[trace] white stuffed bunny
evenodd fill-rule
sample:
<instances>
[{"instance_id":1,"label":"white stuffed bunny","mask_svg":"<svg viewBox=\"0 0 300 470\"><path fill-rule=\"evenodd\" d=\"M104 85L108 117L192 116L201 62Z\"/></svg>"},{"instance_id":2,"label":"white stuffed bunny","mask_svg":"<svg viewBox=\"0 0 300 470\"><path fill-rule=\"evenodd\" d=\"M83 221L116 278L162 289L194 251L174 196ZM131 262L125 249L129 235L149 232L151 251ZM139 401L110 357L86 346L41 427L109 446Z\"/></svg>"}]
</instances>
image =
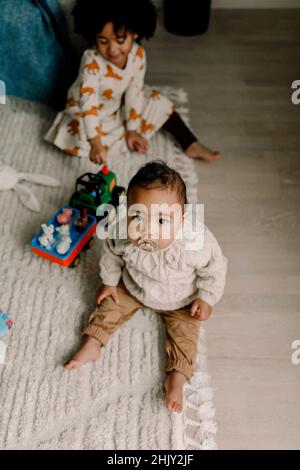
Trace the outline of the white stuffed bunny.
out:
<instances>
[{"instance_id":1,"label":"white stuffed bunny","mask_svg":"<svg viewBox=\"0 0 300 470\"><path fill-rule=\"evenodd\" d=\"M31 210L36 212L40 211L40 206L38 201L36 197L29 187L23 183L25 181L37 184L54 187L60 186L60 182L53 178L46 175L31 173L26 173L18 172L13 168L5 164L0 160L0 190L15 190L18 195L20 200L25 206Z\"/></svg>"}]
</instances>

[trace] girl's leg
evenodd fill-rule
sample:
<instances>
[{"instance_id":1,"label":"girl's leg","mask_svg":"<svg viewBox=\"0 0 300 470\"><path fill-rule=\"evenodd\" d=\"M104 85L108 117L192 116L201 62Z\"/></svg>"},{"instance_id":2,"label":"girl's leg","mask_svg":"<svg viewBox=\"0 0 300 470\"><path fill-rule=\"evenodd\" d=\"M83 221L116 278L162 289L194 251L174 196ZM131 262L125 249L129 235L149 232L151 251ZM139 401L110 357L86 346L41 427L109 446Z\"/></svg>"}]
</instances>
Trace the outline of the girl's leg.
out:
<instances>
[{"instance_id":1,"label":"girl's leg","mask_svg":"<svg viewBox=\"0 0 300 470\"><path fill-rule=\"evenodd\" d=\"M210 161L212 160L216 160L220 158L220 153L209 149L200 143L195 136L187 126L175 110L164 124L162 128L169 132L178 142L186 154L187 155L192 158L198 158Z\"/></svg>"}]
</instances>

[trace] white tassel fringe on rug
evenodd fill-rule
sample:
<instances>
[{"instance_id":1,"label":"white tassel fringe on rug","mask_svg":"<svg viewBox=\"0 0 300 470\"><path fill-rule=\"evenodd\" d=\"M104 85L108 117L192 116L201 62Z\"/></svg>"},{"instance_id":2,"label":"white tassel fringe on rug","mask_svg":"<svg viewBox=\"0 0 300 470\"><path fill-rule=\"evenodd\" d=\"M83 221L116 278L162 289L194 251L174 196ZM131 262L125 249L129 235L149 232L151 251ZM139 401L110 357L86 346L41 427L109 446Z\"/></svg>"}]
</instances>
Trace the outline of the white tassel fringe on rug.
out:
<instances>
[{"instance_id":1,"label":"white tassel fringe on rug","mask_svg":"<svg viewBox=\"0 0 300 470\"><path fill-rule=\"evenodd\" d=\"M7 346L5 363L0 366L0 449L105 449L152 450L215 449L216 428L210 381L206 368L206 354L204 328L201 324L196 370L191 382L185 385L183 414L169 413L164 404L162 385L165 377L164 326L161 318L149 309L140 309L133 318L114 334L97 363L87 365L78 370L66 371L62 365L78 348L81 341L80 334L94 305L94 296L99 284L98 270L99 240L90 251L82 254L81 265L73 271L55 265L32 254L29 242L42 223L47 221L62 205L67 203L75 187L76 177L87 171L96 171L97 167L86 159L71 158L41 139L55 117L55 112L44 105L8 97L6 105L1 105L0 126L0 160L21 172L34 172L48 175L60 180L62 184L59 188L36 186L32 188L40 203L41 212L35 214L22 205L13 191L0 191L1 236L0 309L11 312L14 324L10 333L1 339ZM123 154L110 161L110 168L117 173L118 184L126 187L130 179L140 166L150 159L162 158L179 172L186 183L189 202L197 202L197 179L193 160L185 156L162 132L151 141L149 155ZM182 107L186 100L185 91L166 88L161 90L173 100L182 116L187 120L187 109Z\"/></svg>"}]
</instances>

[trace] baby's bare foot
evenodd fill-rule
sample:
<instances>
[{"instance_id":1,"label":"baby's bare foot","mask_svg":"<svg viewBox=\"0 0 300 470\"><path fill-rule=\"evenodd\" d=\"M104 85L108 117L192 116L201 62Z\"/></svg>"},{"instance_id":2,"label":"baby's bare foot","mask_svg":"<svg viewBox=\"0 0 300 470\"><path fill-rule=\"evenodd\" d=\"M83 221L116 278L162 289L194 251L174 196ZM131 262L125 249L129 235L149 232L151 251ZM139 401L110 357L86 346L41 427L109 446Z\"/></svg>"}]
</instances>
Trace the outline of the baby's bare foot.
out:
<instances>
[{"instance_id":1,"label":"baby's bare foot","mask_svg":"<svg viewBox=\"0 0 300 470\"><path fill-rule=\"evenodd\" d=\"M186 155L187 155L192 158L197 158L202 159L208 161L212 161L220 159L221 155L219 151L213 151L201 144L200 142L196 141L191 144L185 151Z\"/></svg>"},{"instance_id":2,"label":"baby's bare foot","mask_svg":"<svg viewBox=\"0 0 300 470\"><path fill-rule=\"evenodd\" d=\"M64 368L70 369L77 368L88 362L95 361L100 358L101 352L101 345L99 341L89 335L85 342L81 348L70 361L65 364Z\"/></svg>"},{"instance_id":3,"label":"baby's bare foot","mask_svg":"<svg viewBox=\"0 0 300 470\"><path fill-rule=\"evenodd\" d=\"M183 394L183 386L186 381L186 377L182 374L176 371L172 371L168 376L168 377L164 383L165 396L165 400L166 406L169 411L174 411L178 413L182 412Z\"/></svg>"}]
</instances>

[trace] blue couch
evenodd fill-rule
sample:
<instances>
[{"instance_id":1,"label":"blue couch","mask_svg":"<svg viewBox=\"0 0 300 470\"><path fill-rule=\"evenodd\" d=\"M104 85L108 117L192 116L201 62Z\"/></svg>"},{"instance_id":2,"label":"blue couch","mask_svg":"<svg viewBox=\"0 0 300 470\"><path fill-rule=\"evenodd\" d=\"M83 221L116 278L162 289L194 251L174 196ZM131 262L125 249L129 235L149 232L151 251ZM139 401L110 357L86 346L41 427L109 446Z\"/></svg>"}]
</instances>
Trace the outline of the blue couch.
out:
<instances>
[{"instance_id":1,"label":"blue couch","mask_svg":"<svg viewBox=\"0 0 300 470\"><path fill-rule=\"evenodd\" d=\"M0 79L5 83L6 94L43 102L58 110L64 109L67 90L76 77L79 65L79 54L69 42L68 32L63 12L57 0L0 0Z\"/></svg>"}]
</instances>

